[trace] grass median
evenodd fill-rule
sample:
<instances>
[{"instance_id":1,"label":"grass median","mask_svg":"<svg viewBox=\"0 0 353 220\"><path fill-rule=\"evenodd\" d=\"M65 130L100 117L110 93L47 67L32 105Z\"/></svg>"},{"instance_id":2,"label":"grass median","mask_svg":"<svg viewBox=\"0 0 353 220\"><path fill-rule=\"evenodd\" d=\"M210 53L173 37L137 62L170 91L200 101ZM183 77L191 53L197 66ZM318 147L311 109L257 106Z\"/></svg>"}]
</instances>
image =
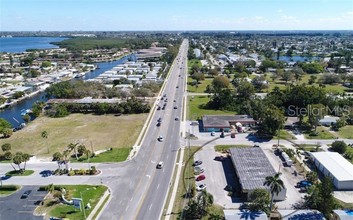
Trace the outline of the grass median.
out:
<instances>
[{"instance_id":1,"label":"grass median","mask_svg":"<svg viewBox=\"0 0 353 220\"><path fill-rule=\"evenodd\" d=\"M10 195L14 193L21 188L20 186L16 185L1 185L0 188L0 196L6 196Z\"/></svg>"},{"instance_id":2,"label":"grass median","mask_svg":"<svg viewBox=\"0 0 353 220\"><path fill-rule=\"evenodd\" d=\"M28 176L33 174L35 172L32 170L13 170L8 172L4 175L9 176Z\"/></svg>"}]
</instances>

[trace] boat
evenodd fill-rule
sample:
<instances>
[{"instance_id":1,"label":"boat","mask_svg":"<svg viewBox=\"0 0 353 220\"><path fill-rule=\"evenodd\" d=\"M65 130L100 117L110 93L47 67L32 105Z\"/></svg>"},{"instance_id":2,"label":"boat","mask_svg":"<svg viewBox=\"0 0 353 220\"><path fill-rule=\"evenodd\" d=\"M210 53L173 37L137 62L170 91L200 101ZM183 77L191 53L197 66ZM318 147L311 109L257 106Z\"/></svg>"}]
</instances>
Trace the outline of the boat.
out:
<instances>
[{"instance_id":1,"label":"boat","mask_svg":"<svg viewBox=\"0 0 353 220\"><path fill-rule=\"evenodd\" d=\"M27 110L23 109L21 111L21 116L25 116L24 115L32 113L32 110L30 109L25 109Z\"/></svg>"}]
</instances>

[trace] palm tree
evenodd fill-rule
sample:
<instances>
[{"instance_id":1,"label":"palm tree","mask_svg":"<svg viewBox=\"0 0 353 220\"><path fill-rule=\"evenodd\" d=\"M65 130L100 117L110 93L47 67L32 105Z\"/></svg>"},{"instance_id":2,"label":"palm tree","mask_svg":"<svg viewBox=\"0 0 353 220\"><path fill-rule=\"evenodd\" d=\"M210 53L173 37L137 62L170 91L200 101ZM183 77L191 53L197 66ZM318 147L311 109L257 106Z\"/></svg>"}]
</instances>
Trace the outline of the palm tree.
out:
<instances>
[{"instance_id":1,"label":"palm tree","mask_svg":"<svg viewBox=\"0 0 353 220\"><path fill-rule=\"evenodd\" d=\"M24 153L22 157L24 164L24 170L26 170L26 164L28 160L29 162L30 156L30 155L26 153Z\"/></svg>"},{"instance_id":2,"label":"palm tree","mask_svg":"<svg viewBox=\"0 0 353 220\"><path fill-rule=\"evenodd\" d=\"M42 138L47 140L47 138L48 140L48 135L47 131L43 131L41 134L41 136ZM47 151L49 155L49 147L47 143L47 141L46 140Z\"/></svg>"},{"instance_id":3,"label":"palm tree","mask_svg":"<svg viewBox=\"0 0 353 220\"><path fill-rule=\"evenodd\" d=\"M265 183L264 181L263 185L266 186L270 187L271 199L270 207L270 211L272 211L272 207L275 193L277 196L284 187L284 184L282 180L280 179L280 175L283 174L279 172L272 176L267 176L265 179Z\"/></svg>"},{"instance_id":4,"label":"palm tree","mask_svg":"<svg viewBox=\"0 0 353 220\"><path fill-rule=\"evenodd\" d=\"M70 143L67 148L68 148L70 152L71 152L73 149L75 154L76 160L78 160L78 157L76 148L78 144L79 143L72 144L74 143Z\"/></svg>"}]
</instances>

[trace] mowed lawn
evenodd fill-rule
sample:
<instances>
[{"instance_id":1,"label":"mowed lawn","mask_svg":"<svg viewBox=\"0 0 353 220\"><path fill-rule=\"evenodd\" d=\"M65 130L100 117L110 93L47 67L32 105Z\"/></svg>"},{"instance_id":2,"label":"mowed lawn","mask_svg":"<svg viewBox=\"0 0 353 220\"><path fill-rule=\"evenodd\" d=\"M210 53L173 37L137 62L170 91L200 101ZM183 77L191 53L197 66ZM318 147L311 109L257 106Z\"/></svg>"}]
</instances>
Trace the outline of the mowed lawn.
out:
<instances>
[{"instance_id":1,"label":"mowed lawn","mask_svg":"<svg viewBox=\"0 0 353 220\"><path fill-rule=\"evenodd\" d=\"M132 147L138 136L147 117L147 114L138 114L117 116L111 115L74 114L61 118L49 118L45 116L39 117L22 130L14 133L10 138L0 140L0 144L9 143L12 145L12 152L20 151L42 157L50 157L57 151L61 152L71 143L81 143L91 150L91 143L94 151L110 148L128 148ZM40 137L43 130L49 134L47 139ZM49 148L49 155L47 151L47 145Z\"/></svg>"},{"instance_id":2,"label":"mowed lawn","mask_svg":"<svg viewBox=\"0 0 353 220\"><path fill-rule=\"evenodd\" d=\"M226 111L210 109L205 109L204 107L210 99L208 96L188 96L188 104L187 119L190 120L196 120L196 118L198 118L204 115L233 115L237 113L233 111Z\"/></svg>"},{"instance_id":3,"label":"mowed lawn","mask_svg":"<svg viewBox=\"0 0 353 220\"><path fill-rule=\"evenodd\" d=\"M213 78L205 78L205 80L200 81L198 85L196 86L192 86L191 83L193 80L191 77L188 77L188 81L187 90L188 92L197 93L205 93L206 87L212 83Z\"/></svg>"},{"instance_id":4,"label":"mowed lawn","mask_svg":"<svg viewBox=\"0 0 353 220\"><path fill-rule=\"evenodd\" d=\"M353 125L348 125L339 129L338 133L341 138L352 139L353 139Z\"/></svg>"}]
</instances>

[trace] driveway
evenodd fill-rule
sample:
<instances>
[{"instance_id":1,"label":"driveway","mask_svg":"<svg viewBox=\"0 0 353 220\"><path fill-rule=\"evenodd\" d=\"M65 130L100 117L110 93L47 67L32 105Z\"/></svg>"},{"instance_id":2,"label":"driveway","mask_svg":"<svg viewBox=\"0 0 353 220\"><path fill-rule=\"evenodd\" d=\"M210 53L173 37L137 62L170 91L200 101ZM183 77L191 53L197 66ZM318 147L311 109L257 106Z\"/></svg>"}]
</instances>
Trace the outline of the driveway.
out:
<instances>
[{"instance_id":1,"label":"driveway","mask_svg":"<svg viewBox=\"0 0 353 220\"><path fill-rule=\"evenodd\" d=\"M17 192L9 196L4 197L0 197L0 219L9 220L24 220L22 219L31 220L37 220L44 218L41 216L34 216L33 213L37 205L38 201L42 201L47 193L46 191L38 191L39 187L37 186L24 186ZM21 199L21 195L27 190L33 190L27 198Z\"/></svg>"}]
</instances>

